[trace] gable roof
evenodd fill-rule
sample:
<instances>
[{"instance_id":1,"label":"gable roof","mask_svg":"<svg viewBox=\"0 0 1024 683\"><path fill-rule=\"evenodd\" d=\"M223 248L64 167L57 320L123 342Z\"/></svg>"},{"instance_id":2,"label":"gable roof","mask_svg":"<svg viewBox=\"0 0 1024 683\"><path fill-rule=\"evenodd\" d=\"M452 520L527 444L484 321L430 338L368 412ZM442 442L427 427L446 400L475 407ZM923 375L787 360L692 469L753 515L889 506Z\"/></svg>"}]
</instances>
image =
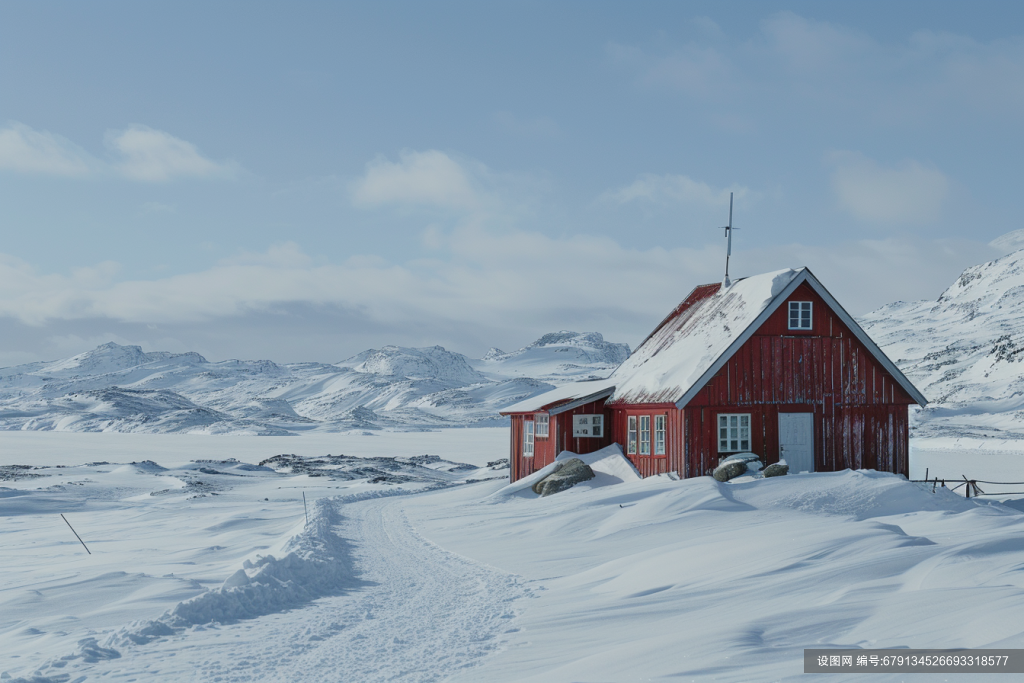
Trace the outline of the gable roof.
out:
<instances>
[{"instance_id":1,"label":"gable roof","mask_svg":"<svg viewBox=\"0 0 1024 683\"><path fill-rule=\"evenodd\" d=\"M568 384L519 402L502 409L499 414L506 415L513 413L520 413L544 411L551 415L555 415L585 404L610 396L614 390L614 384L608 379L581 381Z\"/></svg>"},{"instance_id":2,"label":"gable roof","mask_svg":"<svg viewBox=\"0 0 1024 683\"><path fill-rule=\"evenodd\" d=\"M616 386L608 404L661 403L673 402L679 407L686 405L732 356L801 284L807 283L832 309L852 333L918 404L925 405L927 400L879 348L807 268L776 271L741 279L724 288L720 285L706 285L696 288L608 378Z\"/></svg>"}]
</instances>

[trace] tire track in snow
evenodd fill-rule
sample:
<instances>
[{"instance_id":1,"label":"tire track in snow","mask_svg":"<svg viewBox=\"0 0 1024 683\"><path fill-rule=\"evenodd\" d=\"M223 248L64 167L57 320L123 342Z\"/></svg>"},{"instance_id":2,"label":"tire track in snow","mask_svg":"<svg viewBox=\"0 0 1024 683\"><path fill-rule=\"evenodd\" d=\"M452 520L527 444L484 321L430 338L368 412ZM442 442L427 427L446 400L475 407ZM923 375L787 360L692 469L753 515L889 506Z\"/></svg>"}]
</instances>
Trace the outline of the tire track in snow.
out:
<instances>
[{"instance_id":1,"label":"tire track in snow","mask_svg":"<svg viewBox=\"0 0 1024 683\"><path fill-rule=\"evenodd\" d=\"M334 530L354 546L353 561L362 587L338 596L323 598L302 608L228 625L211 625L122 653L127 657L90 671L90 680L142 675L153 681L190 680L224 682L264 680L313 681L442 681L481 662L488 655L500 649L505 635L514 631L514 602L530 593L517 577L440 548L419 534L405 514L405 495L346 503L335 501L344 520Z\"/></svg>"},{"instance_id":2,"label":"tire track in snow","mask_svg":"<svg viewBox=\"0 0 1024 683\"><path fill-rule=\"evenodd\" d=\"M420 536L407 519L402 499L369 501L347 510L352 516L344 528L350 538L358 538L355 557L360 579L377 584L363 592L348 611L350 625L339 629L337 620L322 625L329 634L324 646L313 649L296 663L302 672L312 677L330 670L345 670L365 681L391 680L440 681L473 664L500 647L502 635L513 630L513 601L527 594L517 578L445 550ZM352 622L352 614L363 618Z\"/></svg>"}]
</instances>

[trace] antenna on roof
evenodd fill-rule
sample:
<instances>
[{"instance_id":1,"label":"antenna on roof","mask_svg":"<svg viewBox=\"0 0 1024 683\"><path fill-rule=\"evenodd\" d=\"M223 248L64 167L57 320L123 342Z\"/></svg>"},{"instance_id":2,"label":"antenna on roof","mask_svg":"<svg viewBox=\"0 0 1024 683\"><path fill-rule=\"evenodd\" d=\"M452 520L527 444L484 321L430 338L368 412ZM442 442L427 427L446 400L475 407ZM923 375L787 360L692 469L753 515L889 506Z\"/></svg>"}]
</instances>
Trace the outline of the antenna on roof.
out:
<instances>
[{"instance_id":1,"label":"antenna on roof","mask_svg":"<svg viewBox=\"0 0 1024 683\"><path fill-rule=\"evenodd\" d=\"M727 251L725 271L725 276L722 284L723 288L728 287L731 285L728 272L729 266L729 262L731 255L732 231L735 229L732 225L733 203L733 193L730 191L729 220L728 225L721 228L724 229L727 240Z\"/></svg>"}]
</instances>

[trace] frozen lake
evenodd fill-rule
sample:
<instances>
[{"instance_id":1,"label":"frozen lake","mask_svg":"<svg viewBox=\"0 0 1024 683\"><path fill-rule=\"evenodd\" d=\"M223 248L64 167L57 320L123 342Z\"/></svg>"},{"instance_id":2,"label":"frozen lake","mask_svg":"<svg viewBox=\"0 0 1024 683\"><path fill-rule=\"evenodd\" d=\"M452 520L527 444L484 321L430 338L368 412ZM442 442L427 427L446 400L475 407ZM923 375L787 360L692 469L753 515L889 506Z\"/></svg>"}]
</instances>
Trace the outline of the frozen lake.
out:
<instances>
[{"instance_id":1,"label":"frozen lake","mask_svg":"<svg viewBox=\"0 0 1024 683\"><path fill-rule=\"evenodd\" d=\"M152 460L164 466L179 466L198 459L233 459L254 464L272 456L285 453L305 456L344 455L363 457L405 457L430 454L461 462L480 465L509 456L508 428L467 428L419 432L316 433L287 437L228 435L91 433L40 431L0 431L0 465L26 464L33 465L76 465L99 461L122 462Z\"/></svg>"}]
</instances>

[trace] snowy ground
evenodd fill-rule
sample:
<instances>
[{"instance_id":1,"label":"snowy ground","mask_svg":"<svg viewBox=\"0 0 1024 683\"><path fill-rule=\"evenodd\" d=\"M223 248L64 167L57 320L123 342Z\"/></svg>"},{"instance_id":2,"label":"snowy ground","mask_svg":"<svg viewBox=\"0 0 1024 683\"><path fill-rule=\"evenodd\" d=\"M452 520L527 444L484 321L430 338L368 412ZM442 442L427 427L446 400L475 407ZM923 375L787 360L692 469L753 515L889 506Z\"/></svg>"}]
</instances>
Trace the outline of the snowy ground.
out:
<instances>
[{"instance_id":1,"label":"snowy ground","mask_svg":"<svg viewBox=\"0 0 1024 683\"><path fill-rule=\"evenodd\" d=\"M507 454L506 430L454 430L441 433L380 435L327 444L301 438L252 438L260 454L240 458L244 437L36 434L56 441L0 439L1 465L33 463L43 469L5 468L0 483L0 681L282 681L483 681L796 680L804 647L1024 647L1019 615L1024 607L1024 514L992 500L973 501L876 473L846 472L718 484L709 478L675 482L664 477L618 483L608 476L541 500L529 494L497 495L505 481L478 481L508 473L485 465ZM1024 478L1024 453L992 448L963 453L914 447L913 468L988 467ZM318 458L313 467L291 458L257 466L270 455L291 452ZM58 514L63 512L92 550L88 556ZM321 457L328 453L367 456L367 461ZM416 456L430 453L471 466ZM99 459L122 464L82 465ZM906 679L872 675L873 681Z\"/></svg>"}]
</instances>

